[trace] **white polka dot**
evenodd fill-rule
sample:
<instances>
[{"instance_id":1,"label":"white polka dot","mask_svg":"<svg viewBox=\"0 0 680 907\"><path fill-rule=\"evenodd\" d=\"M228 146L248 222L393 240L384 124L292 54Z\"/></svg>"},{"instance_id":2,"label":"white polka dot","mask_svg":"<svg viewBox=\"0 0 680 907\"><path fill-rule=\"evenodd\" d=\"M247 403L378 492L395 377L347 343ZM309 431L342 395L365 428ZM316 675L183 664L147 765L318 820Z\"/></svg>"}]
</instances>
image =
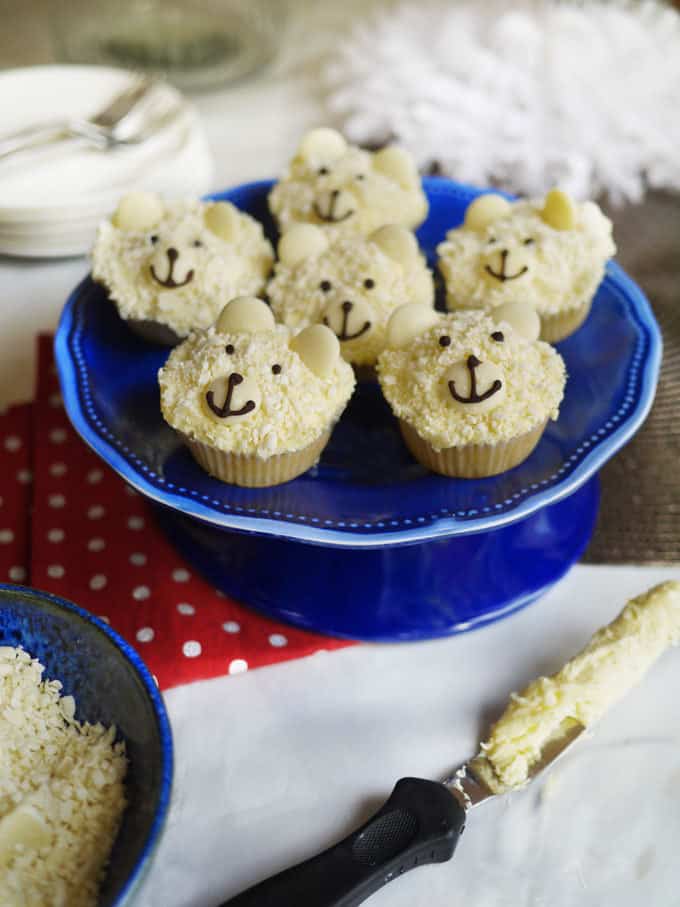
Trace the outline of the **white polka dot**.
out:
<instances>
[{"instance_id":1,"label":"white polka dot","mask_svg":"<svg viewBox=\"0 0 680 907\"><path fill-rule=\"evenodd\" d=\"M179 568L172 571L172 579L176 582L187 582L190 577L189 571L183 568Z\"/></svg>"},{"instance_id":2,"label":"white polka dot","mask_svg":"<svg viewBox=\"0 0 680 907\"><path fill-rule=\"evenodd\" d=\"M103 472L99 469L93 469L88 472L86 479L88 483L92 484L96 484L100 482L103 477Z\"/></svg>"},{"instance_id":3,"label":"white polka dot","mask_svg":"<svg viewBox=\"0 0 680 907\"><path fill-rule=\"evenodd\" d=\"M246 660L242 659L234 659L229 663L228 673L231 675L243 673L248 670L248 664Z\"/></svg>"},{"instance_id":4,"label":"white polka dot","mask_svg":"<svg viewBox=\"0 0 680 907\"><path fill-rule=\"evenodd\" d=\"M0 532L0 544L10 544L14 539L14 532L10 529L2 529Z\"/></svg>"},{"instance_id":5,"label":"white polka dot","mask_svg":"<svg viewBox=\"0 0 680 907\"><path fill-rule=\"evenodd\" d=\"M48 531L47 536L48 540L53 543L58 543L64 540L65 534L63 530L58 528L55 528Z\"/></svg>"},{"instance_id":6,"label":"white polka dot","mask_svg":"<svg viewBox=\"0 0 680 907\"><path fill-rule=\"evenodd\" d=\"M12 566L9 571L9 579L15 582L20 582L26 579L26 569L22 566Z\"/></svg>"},{"instance_id":7,"label":"white polka dot","mask_svg":"<svg viewBox=\"0 0 680 907\"><path fill-rule=\"evenodd\" d=\"M101 505L93 505L88 509L87 514L88 518L94 520L101 519L106 513L105 508Z\"/></svg>"},{"instance_id":8,"label":"white polka dot","mask_svg":"<svg viewBox=\"0 0 680 907\"><path fill-rule=\"evenodd\" d=\"M269 637L269 642L272 646L277 648L286 646L288 642L287 638L282 634L271 634Z\"/></svg>"},{"instance_id":9,"label":"white polka dot","mask_svg":"<svg viewBox=\"0 0 680 907\"><path fill-rule=\"evenodd\" d=\"M144 519L138 516L131 516L127 521L127 525L129 529L136 530L141 530L145 524Z\"/></svg>"},{"instance_id":10,"label":"white polka dot","mask_svg":"<svg viewBox=\"0 0 680 907\"><path fill-rule=\"evenodd\" d=\"M143 643L147 643L153 640L155 635L154 630L150 627L144 627L137 631L136 636L137 640Z\"/></svg>"},{"instance_id":11,"label":"white polka dot","mask_svg":"<svg viewBox=\"0 0 680 907\"><path fill-rule=\"evenodd\" d=\"M216 589L214 590L217 597L222 598L226 598L226 594L221 591L222 590Z\"/></svg>"},{"instance_id":12,"label":"white polka dot","mask_svg":"<svg viewBox=\"0 0 680 907\"><path fill-rule=\"evenodd\" d=\"M190 616L195 614L195 610L194 606L188 603L178 603L177 608L178 612L183 615Z\"/></svg>"},{"instance_id":13,"label":"white polka dot","mask_svg":"<svg viewBox=\"0 0 680 907\"><path fill-rule=\"evenodd\" d=\"M184 643L182 647L183 654L187 657L190 658L198 657L201 654L202 650L201 644L197 641L193 640L189 640Z\"/></svg>"},{"instance_id":14,"label":"white polka dot","mask_svg":"<svg viewBox=\"0 0 680 907\"><path fill-rule=\"evenodd\" d=\"M14 435L10 435L5 438L4 443L5 449L11 452L15 452L19 450L22 445L21 439Z\"/></svg>"},{"instance_id":15,"label":"white polka dot","mask_svg":"<svg viewBox=\"0 0 680 907\"><path fill-rule=\"evenodd\" d=\"M132 497L137 496L137 493L135 489L128 485L125 486L125 491L128 496Z\"/></svg>"},{"instance_id":16,"label":"white polka dot","mask_svg":"<svg viewBox=\"0 0 680 907\"><path fill-rule=\"evenodd\" d=\"M238 633L240 630L240 624L235 621L229 621L224 623L223 623L222 627L225 632L232 634Z\"/></svg>"},{"instance_id":17,"label":"white polka dot","mask_svg":"<svg viewBox=\"0 0 680 907\"><path fill-rule=\"evenodd\" d=\"M67 471L67 467L65 463L58 461L51 464L49 468L49 471L52 476L59 477L63 476Z\"/></svg>"},{"instance_id":18,"label":"white polka dot","mask_svg":"<svg viewBox=\"0 0 680 907\"><path fill-rule=\"evenodd\" d=\"M91 577L89 584L90 588L95 591L103 589L107 584L107 577L102 574L96 574Z\"/></svg>"},{"instance_id":19,"label":"white polka dot","mask_svg":"<svg viewBox=\"0 0 680 907\"><path fill-rule=\"evenodd\" d=\"M59 564L52 564L48 566L47 571L48 576L52 578L60 578L64 576L65 571L63 566Z\"/></svg>"},{"instance_id":20,"label":"white polka dot","mask_svg":"<svg viewBox=\"0 0 680 907\"><path fill-rule=\"evenodd\" d=\"M23 484L27 484L31 482L33 477L31 470L27 469L21 469L17 474L17 479L19 483Z\"/></svg>"},{"instance_id":21,"label":"white polka dot","mask_svg":"<svg viewBox=\"0 0 680 907\"><path fill-rule=\"evenodd\" d=\"M58 509L63 508L65 504L66 500L63 494L53 494L48 497L48 503L51 508Z\"/></svg>"},{"instance_id":22,"label":"white polka dot","mask_svg":"<svg viewBox=\"0 0 680 907\"><path fill-rule=\"evenodd\" d=\"M99 615L99 619L104 622L108 624L110 624L110 620L108 616L104 615Z\"/></svg>"},{"instance_id":23,"label":"white polka dot","mask_svg":"<svg viewBox=\"0 0 680 907\"><path fill-rule=\"evenodd\" d=\"M105 540L100 537L92 537L88 542L88 550L94 552L98 552L104 550L106 546Z\"/></svg>"},{"instance_id":24,"label":"white polka dot","mask_svg":"<svg viewBox=\"0 0 680 907\"><path fill-rule=\"evenodd\" d=\"M51 394L49 398L49 405L55 408L62 406L62 398L60 393L56 392Z\"/></svg>"},{"instance_id":25,"label":"white polka dot","mask_svg":"<svg viewBox=\"0 0 680 907\"><path fill-rule=\"evenodd\" d=\"M139 552L135 552L130 555L129 562L136 566L144 566L147 562L147 558L146 554Z\"/></svg>"},{"instance_id":26,"label":"white polka dot","mask_svg":"<svg viewBox=\"0 0 680 907\"><path fill-rule=\"evenodd\" d=\"M139 601L145 600L149 598L151 593L149 587L145 585L141 585L134 588L132 594L135 599Z\"/></svg>"},{"instance_id":27,"label":"white polka dot","mask_svg":"<svg viewBox=\"0 0 680 907\"><path fill-rule=\"evenodd\" d=\"M57 444L62 443L66 440L66 431L62 428L57 428L50 431L49 436L50 441Z\"/></svg>"}]
</instances>

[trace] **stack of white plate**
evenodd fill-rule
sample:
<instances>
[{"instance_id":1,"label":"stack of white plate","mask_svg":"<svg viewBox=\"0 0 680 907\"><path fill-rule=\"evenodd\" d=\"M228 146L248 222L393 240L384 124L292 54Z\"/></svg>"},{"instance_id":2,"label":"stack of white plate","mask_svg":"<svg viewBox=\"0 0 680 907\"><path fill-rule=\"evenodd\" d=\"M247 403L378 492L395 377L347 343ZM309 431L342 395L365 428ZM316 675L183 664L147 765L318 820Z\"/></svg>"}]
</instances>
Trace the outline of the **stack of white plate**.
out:
<instances>
[{"instance_id":1,"label":"stack of white plate","mask_svg":"<svg viewBox=\"0 0 680 907\"><path fill-rule=\"evenodd\" d=\"M83 254L90 249L98 222L112 212L122 193L131 189L143 189L174 197L199 196L209 189L214 168L204 132L195 109L172 87L162 82L153 88L155 109L172 110L172 117L152 121L160 123L143 142L102 151L73 140L43 146L0 159L0 253L31 257L58 257ZM123 70L81 66L44 66L8 71L0 76L0 138L33 125L93 116L129 85L132 74Z\"/></svg>"}]
</instances>

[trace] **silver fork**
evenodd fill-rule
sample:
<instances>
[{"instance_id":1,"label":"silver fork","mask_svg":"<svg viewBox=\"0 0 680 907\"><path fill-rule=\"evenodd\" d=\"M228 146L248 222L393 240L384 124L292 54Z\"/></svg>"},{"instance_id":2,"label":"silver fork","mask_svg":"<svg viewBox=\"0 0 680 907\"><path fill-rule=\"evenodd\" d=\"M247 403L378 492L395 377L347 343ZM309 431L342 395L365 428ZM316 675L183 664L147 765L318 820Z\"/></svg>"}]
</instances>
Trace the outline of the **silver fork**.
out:
<instances>
[{"instance_id":1,"label":"silver fork","mask_svg":"<svg viewBox=\"0 0 680 907\"><path fill-rule=\"evenodd\" d=\"M119 92L105 107L89 118L55 121L38 126L28 127L12 134L0 138L0 160L24 150L71 139L78 139L84 141L97 148L104 150L127 140L121 134L123 128L132 118L154 87L156 81L150 77L138 75L134 77L123 91Z\"/></svg>"}]
</instances>

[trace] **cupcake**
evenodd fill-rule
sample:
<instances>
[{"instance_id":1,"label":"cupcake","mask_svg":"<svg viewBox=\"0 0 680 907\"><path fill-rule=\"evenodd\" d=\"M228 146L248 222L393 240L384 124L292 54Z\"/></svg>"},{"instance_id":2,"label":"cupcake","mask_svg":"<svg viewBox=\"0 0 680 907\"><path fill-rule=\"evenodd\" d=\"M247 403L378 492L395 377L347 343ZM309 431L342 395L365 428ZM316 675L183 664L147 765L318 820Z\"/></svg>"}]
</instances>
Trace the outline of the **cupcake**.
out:
<instances>
[{"instance_id":1,"label":"cupcake","mask_svg":"<svg viewBox=\"0 0 680 907\"><path fill-rule=\"evenodd\" d=\"M352 394L355 384L352 367L342 359L338 339L325 325L313 325L295 335L284 325L277 325L267 303L252 297L239 297L227 303L213 327L193 333L172 351L159 375L162 414L169 425L177 431L198 463L209 473L224 482L249 487L278 485L302 474L317 462L334 427Z\"/></svg>"},{"instance_id":2,"label":"cupcake","mask_svg":"<svg viewBox=\"0 0 680 907\"><path fill-rule=\"evenodd\" d=\"M305 134L286 172L273 188L269 196L269 207L282 233L297 223L310 223L322 227L330 237L359 233L366 236L384 224L399 224L409 228L416 228L426 218L428 206L414 160L407 151L392 145L374 153L349 144L338 132L327 128L317 128Z\"/></svg>"},{"instance_id":3,"label":"cupcake","mask_svg":"<svg viewBox=\"0 0 680 907\"><path fill-rule=\"evenodd\" d=\"M100 225L92 254L93 278L105 286L119 313L136 333L153 342L175 344L193 329L209 327L228 300L242 294L257 294L263 290L273 261L273 251L259 223L227 202L206 203L198 201L164 201L152 194L136 192L123 197L114 215Z\"/></svg>"},{"instance_id":4,"label":"cupcake","mask_svg":"<svg viewBox=\"0 0 680 907\"><path fill-rule=\"evenodd\" d=\"M438 246L439 266L445 280L447 305L450 310L468 307L490 310L509 301L533 304L541 319L541 339L553 343L563 339L575 331L586 319L594 296L604 274L607 261L616 251L612 236L612 224L594 202L576 203L560 190L553 189L541 200L509 202L498 194L481 195L468 206L462 226L449 231L444 242Z\"/></svg>"},{"instance_id":5,"label":"cupcake","mask_svg":"<svg viewBox=\"0 0 680 907\"><path fill-rule=\"evenodd\" d=\"M446 476L472 478L494 475L515 467L529 455L538 443L548 420L557 418L566 378L564 362L553 346L536 339L540 323L532 307L510 304L501 317L474 310L442 315L419 306L405 305L393 314L388 325L388 348L379 356L377 370L382 391L399 422L404 441L415 458L429 469Z\"/></svg>"},{"instance_id":6,"label":"cupcake","mask_svg":"<svg viewBox=\"0 0 680 907\"><path fill-rule=\"evenodd\" d=\"M278 249L279 259L268 287L269 300L276 318L294 330L316 323L326 324L338 338L344 358L358 367L358 375L375 378L373 367L385 344L387 322L392 312L404 302L414 302L431 309L434 302L433 280L413 233L404 227L394 225L384 226L366 237L355 235L338 238L331 244L322 228L311 225L295 225L282 237Z\"/></svg>"}]
</instances>

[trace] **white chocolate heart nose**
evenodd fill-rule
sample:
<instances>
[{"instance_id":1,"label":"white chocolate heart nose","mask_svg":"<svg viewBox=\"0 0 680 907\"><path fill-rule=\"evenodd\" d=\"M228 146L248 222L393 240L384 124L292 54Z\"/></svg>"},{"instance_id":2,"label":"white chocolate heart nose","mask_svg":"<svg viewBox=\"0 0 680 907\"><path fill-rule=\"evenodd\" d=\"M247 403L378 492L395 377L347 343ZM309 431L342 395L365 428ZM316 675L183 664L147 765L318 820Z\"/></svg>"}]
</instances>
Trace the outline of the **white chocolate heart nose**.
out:
<instances>
[{"instance_id":1,"label":"white chocolate heart nose","mask_svg":"<svg viewBox=\"0 0 680 907\"><path fill-rule=\"evenodd\" d=\"M483 270L486 277L491 283L502 283L519 280L527 274L529 269L530 254L525 246L521 245L505 246L499 243L488 250L483 257Z\"/></svg>"},{"instance_id":2,"label":"white chocolate heart nose","mask_svg":"<svg viewBox=\"0 0 680 907\"><path fill-rule=\"evenodd\" d=\"M341 342L353 340L368 333L372 329L374 317L370 306L364 300L343 300L329 303L324 312L323 321L336 335Z\"/></svg>"},{"instance_id":3,"label":"white chocolate heart nose","mask_svg":"<svg viewBox=\"0 0 680 907\"><path fill-rule=\"evenodd\" d=\"M356 201L354 197L349 191L342 189L334 189L319 193L316 198L313 207L314 212L322 223L340 223L354 215L356 208Z\"/></svg>"},{"instance_id":4,"label":"white chocolate heart nose","mask_svg":"<svg viewBox=\"0 0 680 907\"><path fill-rule=\"evenodd\" d=\"M150 262L150 272L152 279L166 289L174 289L184 287L193 280L196 265L195 256L190 249L168 243L157 248Z\"/></svg>"},{"instance_id":5,"label":"white chocolate heart nose","mask_svg":"<svg viewBox=\"0 0 680 907\"><path fill-rule=\"evenodd\" d=\"M257 410L263 400L258 386L256 382L238 372L233 372L218 378L212 382L203 394L203 405L206 412L213 420L223 424L228 424L244 420Z\"/></svg>"},{"instance_id":6,"label":"white chocolate heart nose","mask_svg":"<svg viewBox=\"0 0 680 907\"><path fill-rule=\"evenodd\" d=\"M470 355L463 361L457 362L448 369L443 376L445 397L452 407L459 412L476 413L488 412L494 409L505 399L506 391L503 370L493 362L480 362L474 355Z\"/></svg>"}]
</instances>

